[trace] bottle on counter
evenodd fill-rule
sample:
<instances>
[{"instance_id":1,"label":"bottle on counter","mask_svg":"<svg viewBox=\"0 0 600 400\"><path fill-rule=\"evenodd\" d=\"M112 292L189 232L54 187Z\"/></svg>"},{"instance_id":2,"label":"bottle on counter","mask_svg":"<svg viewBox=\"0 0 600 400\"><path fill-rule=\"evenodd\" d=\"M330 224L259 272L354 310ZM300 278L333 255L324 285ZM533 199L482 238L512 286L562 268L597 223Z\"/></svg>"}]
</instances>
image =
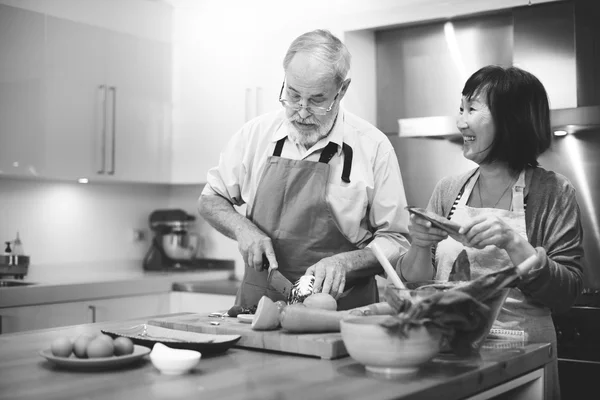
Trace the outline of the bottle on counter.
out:
<instances>
[{"instance_id":1,"label":"bottle on counter","mask_svg":"<svg viewBox=\"0 0 600 400\"><path fill-rule=\"evenodd\" d=\"M8 255L6 256L12 255L11 243L12 242L8 241L4 243L6 246L4 251L4 255Z\"/></svg>"},{"instance_id":2,"label":"bottle on counter","mask_svg":"<svg viewBox=\"0 0 600 400\"><path fill-rule=\"evenodd\" d=\"M24 251L20 237L19 232L17 232L17 234L16 238L13 243L12 254L17 256L24 255Z\"/></svg>"}]
</instances>

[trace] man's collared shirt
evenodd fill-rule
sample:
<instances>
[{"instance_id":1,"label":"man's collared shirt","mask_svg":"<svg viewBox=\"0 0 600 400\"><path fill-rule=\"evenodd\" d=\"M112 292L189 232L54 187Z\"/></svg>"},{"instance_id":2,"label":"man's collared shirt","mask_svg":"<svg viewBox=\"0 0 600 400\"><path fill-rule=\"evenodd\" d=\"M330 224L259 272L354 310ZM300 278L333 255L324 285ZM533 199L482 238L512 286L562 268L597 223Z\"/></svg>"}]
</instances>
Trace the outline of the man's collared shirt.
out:
<instances>
[{"instance_id":1,"label":"man's collared shirt","mask_svg":"<svg viewBox=\"0 0 600 400\"><path fill-rule=\"evenodd\" d=\"M292 141L289 130L293 129L286 121L285 109L260 116L248 122L233 136L220 156L219 165L209 170L202 195L217 194L227 199L237 206L247 205L247 216L251 213L254 200L268 157L272 156L278 140L287 137L281 154L283 158L318 162L321 153L330 141L339 144L337 154L329 161L330 169L326 200L341 232L359 248L363 248L373 238L394 265L402 254L408 249L409 243L405 236L408 232L408 214L405 210L406 198L397 157L391 143L383 133L365 121L341 109L331 133L308 150ZM344 161L341 143L349 145L354 150L349 184L341 180Z\"/></svg>"}]
</instances>

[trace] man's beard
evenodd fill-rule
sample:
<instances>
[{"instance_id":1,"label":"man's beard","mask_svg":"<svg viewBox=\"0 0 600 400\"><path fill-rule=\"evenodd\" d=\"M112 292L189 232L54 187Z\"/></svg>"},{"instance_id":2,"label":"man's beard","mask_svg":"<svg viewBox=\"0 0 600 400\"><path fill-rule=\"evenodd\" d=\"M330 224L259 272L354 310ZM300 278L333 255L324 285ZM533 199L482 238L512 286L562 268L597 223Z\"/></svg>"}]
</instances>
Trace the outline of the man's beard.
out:
<instances>
[{"instance_id":1,"label":"man's beard","mask_svg":"<svg viewBox=\"0 0 600 400\"><path fill-rule=\"evenodd\" d=\"M319 121L315 119L312 115L305 119L300 118L297 113L294 116L286 120L289 129L290 135L294 142L299 144L308 149L314 145L320 140L328 136L332 127L335 122L335 118L328 120L326 124L322 125ZM299 130L294 126L293 122L299 122L313 124L317 128L309 131L303 131Z\"/></svg>"}]
</instances>

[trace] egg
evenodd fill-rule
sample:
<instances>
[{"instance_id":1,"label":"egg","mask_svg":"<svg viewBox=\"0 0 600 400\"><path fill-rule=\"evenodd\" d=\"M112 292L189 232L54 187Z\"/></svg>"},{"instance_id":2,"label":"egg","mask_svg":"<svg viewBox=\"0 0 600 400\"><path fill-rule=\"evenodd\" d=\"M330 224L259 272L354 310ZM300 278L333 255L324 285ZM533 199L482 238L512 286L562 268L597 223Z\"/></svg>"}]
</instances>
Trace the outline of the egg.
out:
<instances>
[{"instance_id":1,"label":"egg","mask_svg":"<svg viewBox=\"0 0 600 400\"><path fill-rule=\"evenodd\" d=\"M114 352L114 346L111 338L110 342L105 339L101 337L97 337L87 344L86 353L89 358L93 358L108 357L112 356Z\"/></svg>"},{"instance_id":2,"label":"egg","mask_svg":"<svg viewBox=\"0 0 600 400\"><path fill-rule=\"evenodd\" d=\"M69 357L73 350L73 345L71 341L68 337L61 336L54 340L51 344L51 351L54 356L59 357Z\"/></svg>"},{"instance_id":3,"label":"egg","mask_svg":"<svg viewBox=\"0 0 600 400\"><path fill-rule=\"evenodd\" d=\"M106 334L101 334L96 337L98 339L104 340L109 343L113 343L113 341L112 337Z\"/></svg>"},{"instance_id":4,"label":"egg","mask_svg":"<svg viewBox=\"0 0 600 400\"><path fill-rule=\"evenodd\" d=\"M132 354L134 350L134 346L132 341L128 338L124 337L119 337L114 340L114 354L117 356Z\"/></svg>"},{"instance_id":5,"label":"egg","mask_svg":"<svg viewBox=\"0 0 600 400\"><path fill-rule=\"evenodd\" d=\"M79 358L87 358L87 348L88 344L95 338L93 336L85 334L81 334L75 341L73 345L73 351L76 357Z\"/></svg>"}]
</instances>

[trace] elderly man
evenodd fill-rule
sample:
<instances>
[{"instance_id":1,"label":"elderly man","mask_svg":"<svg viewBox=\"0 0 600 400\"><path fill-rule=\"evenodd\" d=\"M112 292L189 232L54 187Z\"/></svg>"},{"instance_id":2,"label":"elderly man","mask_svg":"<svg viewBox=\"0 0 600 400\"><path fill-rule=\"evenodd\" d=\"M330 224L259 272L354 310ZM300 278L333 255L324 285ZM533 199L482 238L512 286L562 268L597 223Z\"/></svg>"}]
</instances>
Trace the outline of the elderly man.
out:
<instances>
[{"instance_id":1,"label":"elderly man","mask_svg":"<svg viewBox=\"0 0 600 400\"><path fill-rule=\"evenodd\" d=\"M351 82L347 79L351 56L344 44L327 30L318 30L302 34L292 42L283 61L285 75L279 99L284 109L252 119L235 134L221 155L219 165L209 171L206 185L199 199L199 213L217 230L238 242L239 249L245 262L245 274L235 302L245 308L256 304L264 294L275 300L280 298L277 293L267 288L267 268L276 268L292 282L304 275L315 275L314 292L330 293L338 302L338 309L347 309L377 302L379 298L374 276L383 271L368 244L375 241L394 265L409 246L407 235L408 214L403 210L406 202L399 166L393 147L385 135L367 122L343 110L339 105ZM232 206L247 204L247 216L240 215Z\"/></svg>"}]
</instances>

